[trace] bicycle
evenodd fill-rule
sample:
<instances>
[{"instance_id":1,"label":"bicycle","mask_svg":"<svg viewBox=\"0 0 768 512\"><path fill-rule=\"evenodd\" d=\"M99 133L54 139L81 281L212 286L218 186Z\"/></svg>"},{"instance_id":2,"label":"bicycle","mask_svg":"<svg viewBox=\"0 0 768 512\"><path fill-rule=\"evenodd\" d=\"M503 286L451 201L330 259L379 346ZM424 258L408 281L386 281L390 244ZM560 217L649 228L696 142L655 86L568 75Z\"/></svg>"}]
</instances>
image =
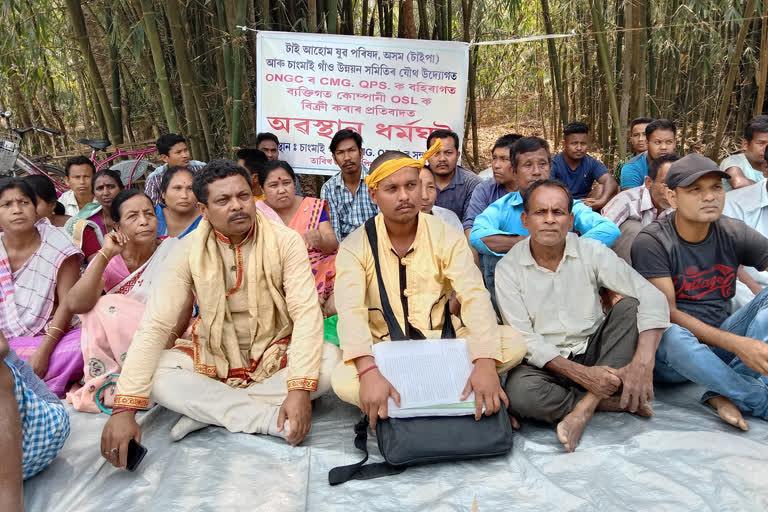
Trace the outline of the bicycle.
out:
<instances>
[{"instance_id":1,"label":"bicycle","mask_svg":"<svg viewBox=\"0 0 768 512\"><path fill-rule=\"evenodd\" d=\"M59 130L38 126L34 126L23 128L14 128L11 124L10 119L12 111L0 111L0 119L4 120L8 130L3 130L0 125L0 175L5 176L18 177L31 174L42 174L52 181L59 194L67 190L68 186L63 182L52 177L51 173L62 178L66 175L61 167L51 164L36 162L20 152L22 142L25 134L31 131L43 133L53 136L62 134Z\"/></svg>"},{"instance_id":2,"label":"bicycle","mask_svg":"<svg viewBox=\"0 0 768 512\"><path fill-rule=\"evenodd\" d=\"M138 179L143 178L150 167L154 170L152 163L144 160L145 156L156 151L155 147L147 148L140 150L125 151L118 146L115 146L115 153L105 159L100 161L96 159L96 155L97 151L104 151L113 144L107 139L77 139L77 142L88 146L92 149L90 159L94 164L97 172L102 169L115 159L127 156L138 156L138 158L126 160L113 165L109 168L120 172L122 181L124 185L130 188L134 183L133 178L138 170Z\"/></svg>"}]
</instances>

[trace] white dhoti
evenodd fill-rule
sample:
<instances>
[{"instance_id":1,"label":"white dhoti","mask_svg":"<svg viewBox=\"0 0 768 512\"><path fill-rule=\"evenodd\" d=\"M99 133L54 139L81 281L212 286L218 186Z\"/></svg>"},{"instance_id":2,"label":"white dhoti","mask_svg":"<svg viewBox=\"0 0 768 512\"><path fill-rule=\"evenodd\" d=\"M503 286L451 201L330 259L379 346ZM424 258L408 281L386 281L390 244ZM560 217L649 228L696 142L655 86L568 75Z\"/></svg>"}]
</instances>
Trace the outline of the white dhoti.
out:
<instances>
[{"instance_id":1,"label":"white dhoti","mask_svg":"<svg viewBox=\"0 0 768 512\"><path fill-rule=\"evenodd\" d=\"M177 350L165 350L161 355L154 377L151 399L170 410L180 413L200 423L222 426L232 432L238 432L266 434L288 393L286 381L288 369L284 368L262 382L253 384L246 388L233 388L218 380L196 373L192 359L186 354ZM324 342L317 390L309 394L312 401L331 390L331 374L341 358L341 351L334 345Z\"/></svg>"}]
</instances>

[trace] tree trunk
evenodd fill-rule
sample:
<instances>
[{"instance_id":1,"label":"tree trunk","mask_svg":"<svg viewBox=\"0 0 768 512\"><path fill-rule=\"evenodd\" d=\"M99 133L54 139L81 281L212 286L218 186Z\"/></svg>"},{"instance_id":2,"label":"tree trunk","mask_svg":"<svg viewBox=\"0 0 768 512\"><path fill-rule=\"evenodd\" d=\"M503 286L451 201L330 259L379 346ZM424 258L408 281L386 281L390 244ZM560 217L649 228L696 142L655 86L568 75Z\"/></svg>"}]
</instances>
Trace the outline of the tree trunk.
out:
<instances>
[{"instance_id":1,"label":"tree trunk","mask_svg":"<svg viewBox=\"0 0 768 512\"><path fill-rule=\"evenodd\" d=\"M105 14L107 29L106 33L108 41L110 69L111 69L111 97L112 112L116 123L120 124L122 130L123 123L122 116L122 108L120 78L120 62L117 42L119 38L117 25L115 24L113 16L113 9L110 7L105 7Z\"/></svg>"},{"instance_id":2,"label":"tree trunk","mask_svg":"<svg viewBox=\"0 0 768 512\"><path fill-rule=\"evenodd\" d=\"M751 24L751 19L749 19L754 13L755 0L747 0L746 6L743 12L743 20L738 34L735 46L731 54L727 76L720 102L720 106L716 124L716 130L714 142L709 152L710 158L717 161L722 142L726 123L726 119L737 74L747 33Z\"/></svg>"},{"instance_id":3,"label":"tree trunk","mask_svg":"<svg viewBox=\"0 0 768 512\"><path fill-rule=\"evenodd\" d=\"M171 34L176 64L178 70L184 108L187 124L188 133L194 158L203 159L206 153L199 128L199 122L197 113L193 87L196 76L189 59L186 44L188 36L184 26L184 20L179 9L179 0L168 0L165 4L166 12Z\"/></svg>"},{"instance_id":4,"label":"tree trunk","mask_svg":"<svg viewBox=\"0 0 768 512\"><path fill-rule=\"evenodd\" d=\"M763 11L761 33L760 54L759 69L756 78L758 86L758 90L754 110L754 116L760 115L763 111L763 106L765 102L766 80L768 77L768 0L763 0Z\"/></svg>"},{"instance_id":5,"label":"tree trunk","mask_svg":"<svg viewBox=\"0 0 768 512\"><path fill-rule=\"evenodd\" d=\"M568 123L568 110L564 95L560 71L560 66L555 44L554 39L547 39L547 46L550 63L550 66L554 76L558 102L560 109L560 118L563 126ZM549 9L548 0L541 0L545 29L547 34L553 34L553 31Z\"/></svg>"},{"instance_id":6,"label":"tree trunk","mask_svg":"<svg viewBox=\"0 0 768 512\"><path fill-rule=\"evenodd\" d=\"M244 35L236 37L236 33L232 33L233 55L233 71L232 94L232 120L231 143L232 149L240 146L241 128L241 121L243 105L242 98L243 94L242 90L245 37ZM245 21L247 9L247 0L237 0L236 9L236 25L243 25Z\"/></svg>"},{"instance_id":7,"label":"tree trunk","mask_svg":"<svg viewBox=\"0 0 768 512\"><path fill-rule=\"evenodd\" d=\"M262 26L264 30L270 30L270 0L260 0L260 9L262 17ZM335 17L334 19L334 28L335 26ZM328 0L332 2L336 0L334 0ZM330 32L330 24L329 26L329 34Z\"/></svg>"},{"instance_id":8,"label":"tree trunk","mask_svg":"<svg viewBox=\"0 0 768 512\"><path fill-rule=\"evenodd\" d=\"M618 147L619 158L623 158L626 152L625 139L623 135L621 119L620 119L613 80L608 47L604 31L600 8L597 3L598 0L590 0L590 5L595 31L595 37L597 41L599 61L605 82L605 92L608 97L615 135Z\"/></svg>"},{"instance_id":9,"label":"tree trunk","mask_svg":"<svg viewBox=\"0 0 768 512\"><path fill-rule=\"evenodd\" d=\"M338 0L328 0L327 27L328 34L337 34L337 28L338 6Z\"/></svg>"},{"instance_id":10,"label":"tree trunk","mask_svg":"<svg viewBox=\"0 0 768 512\"><path fill-rule=\"evenodd\" d=\"M419 15L419 24L418 39L430 39L430 32L428 22L428 13L426 0L417 0L418 9Z\"/></svg>"},{"instance_id":11,"label":"tree trunk","mask_svg":"<svg viewBox=\"0 0 768 512\"><path fill-rule=\"evenodd\" d=\"M109 136L114 144L122 144L123 140L122 133L122 128L119 122L117 122L113 114L103 81L93 54L88 37L84 16L79 0L65 0L75 38L81 53L86 62L88 74L101 110Z\"/></svg>"},{"instance_id":12,"label":"tree trunk","mask_svg":"<svg viewBox=\"0 0 768 512\"><path fill-rule=\"evenodd\" d=\"M368 20L369 8L369 0L362 0L362 4L361 27L361 35L365 36L367 33Z\"/></svg>"}]
</instances>

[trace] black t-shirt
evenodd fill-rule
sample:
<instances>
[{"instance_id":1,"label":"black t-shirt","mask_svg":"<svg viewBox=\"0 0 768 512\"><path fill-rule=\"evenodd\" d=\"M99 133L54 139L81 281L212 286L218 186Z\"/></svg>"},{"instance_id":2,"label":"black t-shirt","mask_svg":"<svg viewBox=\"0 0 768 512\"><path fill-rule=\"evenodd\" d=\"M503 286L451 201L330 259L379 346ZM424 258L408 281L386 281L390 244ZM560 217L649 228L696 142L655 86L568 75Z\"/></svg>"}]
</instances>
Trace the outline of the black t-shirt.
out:
<instances>
[{"instance_id":1,"label":"black t-shirt","mask_svg":"<svg viewBox=\"0 0 768 512\"><path fill-rule=\"evenodd\" d=\"M637 236L631 248L632 265L642 275L647 278L671 277L674 283L677 308L712 326L719 327L729 315L729 301L735 295L738 265L751 266L761 271L768 267L768 239L739 220L723 216L713 223L706 238L699 243L689 243L679 236L674 225L675 214L671 214L645 227Z\"/></svg>"}]
</instances>

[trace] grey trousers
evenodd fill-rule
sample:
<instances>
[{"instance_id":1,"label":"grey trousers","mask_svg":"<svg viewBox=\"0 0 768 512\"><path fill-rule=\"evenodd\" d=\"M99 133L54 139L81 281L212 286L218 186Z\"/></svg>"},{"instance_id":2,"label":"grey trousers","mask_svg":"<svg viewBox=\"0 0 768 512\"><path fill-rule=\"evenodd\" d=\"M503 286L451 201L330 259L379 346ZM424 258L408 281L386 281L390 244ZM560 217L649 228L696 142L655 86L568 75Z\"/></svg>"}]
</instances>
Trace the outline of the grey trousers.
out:
<instances>
[{"instance_id":1,"label":"grey trousers","mask_svg":"<svg viewBox=\"0 0 768 512\"><path fill-rule=\"evenodd\" d=\"M517 417L526 418L552 423L557 422L570 412L578 401L584 396L585 390L568 378L541 368L523 363L509 371L505 387L505 391L509 400L509 412ZM626 296L614 305L599 328L590 336L586 351L582 354L569 358L573 361L586 366L607 366L620 369L631 361L636 350L638 337L637 322L637 314L638 300Z\"/></svg>"},{"instance_id":2,"label":"grey trousers","mask_svg":"<svg viewBox=\"0 0 768 512\"><path fill-rule=\"evenodd\" d=\"M630 218L620 225L621 236L611 245L611 249L621 258L631 265L631 248L634 240L643 227L642 222Z\"/></svg>"}]
</instances>

